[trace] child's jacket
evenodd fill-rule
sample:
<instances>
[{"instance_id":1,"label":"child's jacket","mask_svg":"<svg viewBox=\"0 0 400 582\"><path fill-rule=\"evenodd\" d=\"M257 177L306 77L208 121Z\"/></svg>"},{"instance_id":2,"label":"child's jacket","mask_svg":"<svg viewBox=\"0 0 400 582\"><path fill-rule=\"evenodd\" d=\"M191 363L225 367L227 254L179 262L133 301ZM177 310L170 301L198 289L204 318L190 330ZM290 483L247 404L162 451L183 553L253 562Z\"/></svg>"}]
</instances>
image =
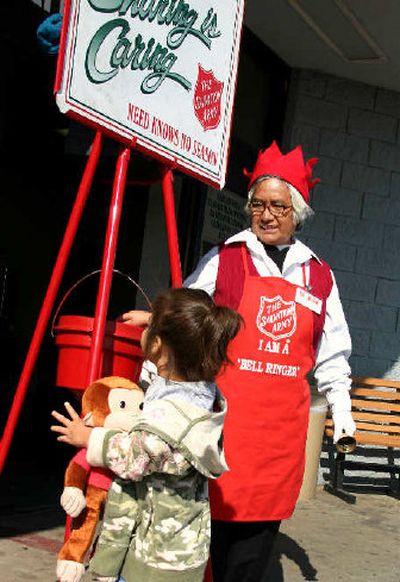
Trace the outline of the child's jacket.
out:
<instances>
[{"instance_id":1,"label":"child's jacket","mask_svg":"<svg viewBox=\"0 0 400 582\"><path fill-rule=\"evenodd\" d=\"M103 575L115 576L118 559L126 542L126 529L133 532L131 543L122 571L123 578L128 582L168 582L201 582L208 557L210 538L210 517L207 486L207 478L215 479L227 469L222 450L222 429L226 408L225 400L221 396L218 403L220 412L208 412L182 400L155 400L147 403L142 414L137 420L128 434L96 427L92 432L88 449L88 460L92 465L109 467L120 479L113 483L107 506L107 519L101 537L101 564L95 554L90 569Z\"/></svg>"}]
</instances>

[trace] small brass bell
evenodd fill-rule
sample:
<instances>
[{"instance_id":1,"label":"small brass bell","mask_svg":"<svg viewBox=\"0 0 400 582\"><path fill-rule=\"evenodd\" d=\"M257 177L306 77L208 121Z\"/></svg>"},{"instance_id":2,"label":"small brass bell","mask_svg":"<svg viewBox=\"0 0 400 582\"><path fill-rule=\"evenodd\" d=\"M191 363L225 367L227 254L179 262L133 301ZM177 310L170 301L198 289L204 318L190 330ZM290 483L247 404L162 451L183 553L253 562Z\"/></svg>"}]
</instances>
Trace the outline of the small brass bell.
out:
<instances>
[{"instance_id":1,"label":"small brass bell","mask_svg":"<svg viewBox=\"0 0 400 582\"><path fill-rule=\"evenodd\" d=\"M349 436L345 434L344 435L340 437L336 443L336 448L338 452L343 453L347 453L345 454L351 453L355 450L356 446L356 440L353 436Z\"/></svg>"}]
</instances>

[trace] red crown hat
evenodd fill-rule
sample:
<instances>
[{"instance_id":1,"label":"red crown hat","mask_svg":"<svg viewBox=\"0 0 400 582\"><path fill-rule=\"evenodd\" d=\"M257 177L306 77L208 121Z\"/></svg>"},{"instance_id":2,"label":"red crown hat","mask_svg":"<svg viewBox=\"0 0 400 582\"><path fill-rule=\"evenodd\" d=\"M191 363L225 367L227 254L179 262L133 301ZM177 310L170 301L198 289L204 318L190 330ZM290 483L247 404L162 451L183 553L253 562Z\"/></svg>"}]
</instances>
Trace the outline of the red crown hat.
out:
<instances>
[{"instance_id":1,"label":"red crown hat","mask_svg":"<svg viewBox=\"0 0 400 582\"><path fill-rule=\"evenodd\" d=\"M249 179L249 190L255 181L259 178L265 175L271 175L281 178L290 184L298 190L307 204L309 204L310 197L309 192L320 180L319 178L311 179L313 166L317 163L318 158L313 158L304 163L304 159L302 149L300 145L295 148L285 155L281 152L277 144L274 140L270 147L264 150L260 150L253 170L249 173L245 168L243 172Z\"/></svg>"}]
</instances>

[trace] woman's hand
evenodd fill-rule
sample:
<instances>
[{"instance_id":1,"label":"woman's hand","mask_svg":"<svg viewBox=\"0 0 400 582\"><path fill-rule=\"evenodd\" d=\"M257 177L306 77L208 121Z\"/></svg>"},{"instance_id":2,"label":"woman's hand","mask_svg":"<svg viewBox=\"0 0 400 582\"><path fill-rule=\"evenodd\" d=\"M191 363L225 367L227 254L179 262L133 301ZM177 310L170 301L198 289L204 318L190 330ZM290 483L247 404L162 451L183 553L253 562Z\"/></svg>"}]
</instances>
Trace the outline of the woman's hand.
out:
<instances>
[{"instance_id":1,"label":"woman's hand","mask_svg":"<svg viewBox=\"0 0 400 582\"><path fill-rule=\"evenodd\" d=\"M150 321L151 313L150 311L138 310L132 310L122 314L118 321L121 321L128 324L128 325L144 327L148 326Z\"/></svg>"},{"instance_id":2,"label":"woman's hand","mask_svg":"<svg viewBox=\"0 0 400 582\"><path fill-rule=\"evenodd\" d=\"M60 425L53 425L49 428L53 431L61 434L57 438L58 441L67 443L79 448L87 448L92 428L88 427L69 403L67 401L64 405L70 417L70 419L54 410L51 414L54 418L62 424Z\"/></svg>"},{"instance_id":3,"label":"woman's hand","mask_svg":"<svg viewBox=\"0 0 400 582\"><path fill-rule=\"evenodd\" d=\"M334 429L333 442L336 443L344 434L347 436L353 436L356 430L356 426L354 420L350 411L341 411L332 413L332 418L334 425Z\"/></svg>"}]
</instances>

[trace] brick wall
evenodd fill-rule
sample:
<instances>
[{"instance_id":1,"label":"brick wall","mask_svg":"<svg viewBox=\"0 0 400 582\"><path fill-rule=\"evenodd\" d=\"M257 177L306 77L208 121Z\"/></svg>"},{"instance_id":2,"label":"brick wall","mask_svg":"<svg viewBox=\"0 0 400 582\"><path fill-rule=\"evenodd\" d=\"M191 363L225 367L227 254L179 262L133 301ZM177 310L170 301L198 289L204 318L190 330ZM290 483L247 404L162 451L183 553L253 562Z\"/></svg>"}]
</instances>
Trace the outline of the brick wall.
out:
<instances>
[{"instance_id":1,"label":"brick wall","mask_svg":"<svg viewBox=\"0 0 400 582\"><path fill-rule=\"evenodd\" d=\"M285 149L302 144L306 157L319 156L316 174L321 178L321 184L314 189L311 203L317 215L304 229L299 237L331 265L337 279L353 342L352 369L355 374L400 378L400 123L400 93L306 70L294 71L290 91L284 145Z\"/></svg>"}]
</instances>

